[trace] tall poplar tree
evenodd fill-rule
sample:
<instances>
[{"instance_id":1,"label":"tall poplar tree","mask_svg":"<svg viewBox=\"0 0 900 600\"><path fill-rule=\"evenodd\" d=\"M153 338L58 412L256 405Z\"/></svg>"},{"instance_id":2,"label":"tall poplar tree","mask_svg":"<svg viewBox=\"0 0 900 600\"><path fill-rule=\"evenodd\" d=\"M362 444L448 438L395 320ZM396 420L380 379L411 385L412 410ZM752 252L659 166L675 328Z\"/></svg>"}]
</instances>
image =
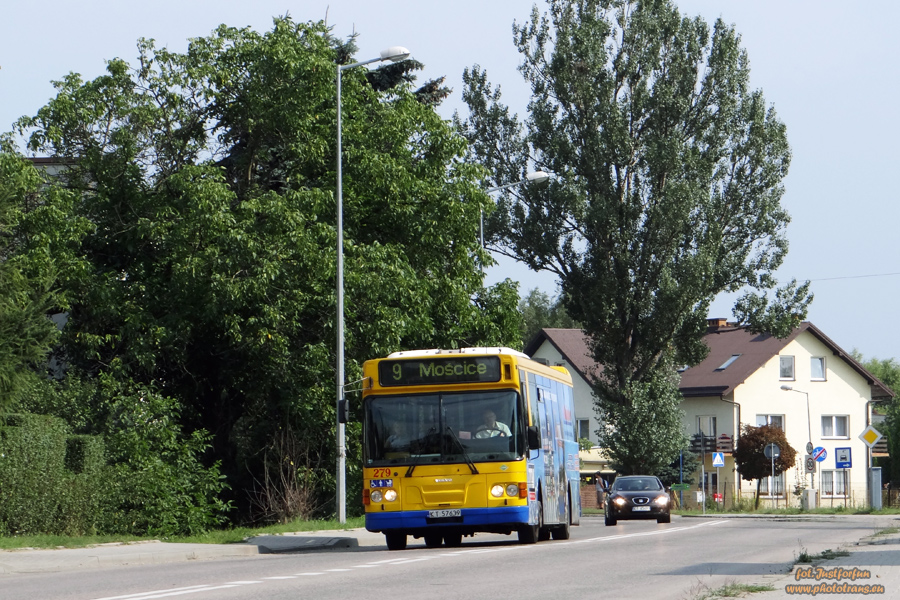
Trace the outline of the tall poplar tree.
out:
<instances>
[{"instance_id":1,"label":"tall poplar tree","mask_svg":"<svg viewBox=\"0 0 900 600\"><path fill-rule=\"evenodd\" d=\"M790 156L785 127L759 91L749 88L749 61L734 28L718 20L711 29L702 19L682 16L671 0L550 0L547 15L534 8L528 21L513 26L514 40L523 60L519 69L532 89L525 120L511 113L478 65L464 71L464 96L470 114L456 123L470 140L473 157L487 168L498 186L521 179L524 173L537 167L556 175L545 189L511 188L498 203L486 226L492 249L558 276L567 310L591 338L593 356L603 368L595 389L608 426L632 432L636 403L655 397L670 420L679 418L658 386L667 378L658 369L698 363L708 351L702 341L709 305L721 293L745 290L733 309L738 320L754 328L785 336L804 317L811 298L807 284L790 283L778 289L773 275L788 249L785 230L790 218L780 203ZM638 438L615 442L627 449L641 445ZM670 449L667 456L643 464L667 463L675 457Z\"/></svg>"}]
</instances>

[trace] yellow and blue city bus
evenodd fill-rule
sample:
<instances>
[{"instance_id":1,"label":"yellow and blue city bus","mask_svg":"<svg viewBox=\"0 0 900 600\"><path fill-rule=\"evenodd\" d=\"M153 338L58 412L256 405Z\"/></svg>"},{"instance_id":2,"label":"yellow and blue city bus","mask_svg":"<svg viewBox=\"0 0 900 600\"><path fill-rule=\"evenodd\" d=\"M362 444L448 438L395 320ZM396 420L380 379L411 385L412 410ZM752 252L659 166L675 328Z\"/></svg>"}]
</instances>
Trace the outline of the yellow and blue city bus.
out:
<instances>
[{"instance_id":1,"label":"yellow and blue city bus","mask_svg":"<svg viewBox=\"0 0 900 600\"><path fill-rule=\"evenodd\" d=\"M363 498L367 531L384 532L389 550L405 550L408 536L422 537L427 547L458 546L464 537L480 532L516 534L521 543L568 538L570 526L579 524L581 514L578 446L576 438L572 380L566 368L547 366L509 348L467 348L454 350L424 350L399 352L364 363L364 473Z\"/></svg>"}]
</instances>

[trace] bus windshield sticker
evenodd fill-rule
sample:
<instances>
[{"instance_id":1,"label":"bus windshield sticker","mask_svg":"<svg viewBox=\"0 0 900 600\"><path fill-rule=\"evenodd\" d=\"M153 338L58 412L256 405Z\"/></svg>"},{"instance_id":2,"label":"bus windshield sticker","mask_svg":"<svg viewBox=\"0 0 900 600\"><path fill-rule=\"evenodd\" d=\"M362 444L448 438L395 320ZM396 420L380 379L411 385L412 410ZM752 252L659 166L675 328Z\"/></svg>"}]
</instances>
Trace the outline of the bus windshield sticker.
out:
<instances>
[{"instance_id":1,"label":"bus windshield sticker","mask_svg":"<svg viewBox=\"0 0 900 600\"><path fill-rule=\"evenodd\" d=\"M464 356L449 358L431 358L384 360L379 363L379 378L381 386L431 385L465 383L497 382L501 380L500 357Z\"/></svg>"}]
</instances>

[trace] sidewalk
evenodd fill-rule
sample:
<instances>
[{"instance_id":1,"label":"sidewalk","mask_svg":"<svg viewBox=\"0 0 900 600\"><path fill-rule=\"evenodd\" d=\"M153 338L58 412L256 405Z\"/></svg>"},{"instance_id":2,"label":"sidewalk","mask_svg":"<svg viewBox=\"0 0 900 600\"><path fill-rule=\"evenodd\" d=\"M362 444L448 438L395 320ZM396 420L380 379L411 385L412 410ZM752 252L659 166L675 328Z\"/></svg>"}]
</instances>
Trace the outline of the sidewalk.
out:
<instances>
[{"instance_id":1,"label":"sidewalk","mask_svg":"<svg viewBox=\"0 0 900 600\"><path fill-rule=\"evenodd\" d=\"M832 549L837 554L849 554L828 559L821 558L809 563L796 563L788 574L767 576L759 585L769 585L776 589L771 591L750 593L742 596L751 600L767 600L775 598L832 597L841 598L871 596L879 598L900 598L900 532L864 537L854 543ZM687 515L682 518L711 518L758 519L773 518L789 520L835 520L848 517L844 515L822 515L818 514L798 515L716 514L710 513L706 515ZM896 528L898 520L896 515L885 515L879 527L885 530ZM711 600L719 596L701 596Z\"/></svg>"},{"instance_id":2,"label":"sidewalk","mask_svg":"<svg viewBox=\"0 0 900 600\"><path fill-rule=\"evenodd\" d=\"M849 556L840 556L827 560L817 560L810 564L797 563L789 574L769 582L776 590L748 595L752 600L766 600L774 598L823 597L859 597L870 595L879 598L900 598L900 533L863 538L853 546L836 549L849 552Z\"/></svg>"},{"instance_id":3,"label":"sidewalk","mask_svg":"<svg viewBox=\"0 0 900 600\"><path fill-rule=\"evenodd\" d=\"M352 548L366 546L385 546L384 536L361 529L351 530L302 532L292 534L259 536L242 543L230 544L190 544L166 543L157 541L104 544L86 548L41 550L25 549L0 551L0 574L54 572L107 567L164 563L277 553L291 553Z\"/></svg>"}]
</instances>

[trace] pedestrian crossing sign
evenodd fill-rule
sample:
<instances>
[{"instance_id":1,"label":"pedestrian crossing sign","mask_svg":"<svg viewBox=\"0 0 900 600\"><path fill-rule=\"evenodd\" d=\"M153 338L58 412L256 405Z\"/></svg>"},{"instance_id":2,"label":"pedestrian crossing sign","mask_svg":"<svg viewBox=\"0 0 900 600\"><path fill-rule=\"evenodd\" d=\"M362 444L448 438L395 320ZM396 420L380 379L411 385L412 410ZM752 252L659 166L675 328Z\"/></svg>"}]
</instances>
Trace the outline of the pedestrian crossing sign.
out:
<instances>
[{"instance_id":1,"label":"pedestrian crossing sign","mask_svg":"<svg viewBox=\"0 0 900 600\"><path fill-rule=\"evenodd\" d=\"M724 452L713 452L713 458L712 467L724 467L725 465L724 456Z\"/></svg>"}]
</instances>

